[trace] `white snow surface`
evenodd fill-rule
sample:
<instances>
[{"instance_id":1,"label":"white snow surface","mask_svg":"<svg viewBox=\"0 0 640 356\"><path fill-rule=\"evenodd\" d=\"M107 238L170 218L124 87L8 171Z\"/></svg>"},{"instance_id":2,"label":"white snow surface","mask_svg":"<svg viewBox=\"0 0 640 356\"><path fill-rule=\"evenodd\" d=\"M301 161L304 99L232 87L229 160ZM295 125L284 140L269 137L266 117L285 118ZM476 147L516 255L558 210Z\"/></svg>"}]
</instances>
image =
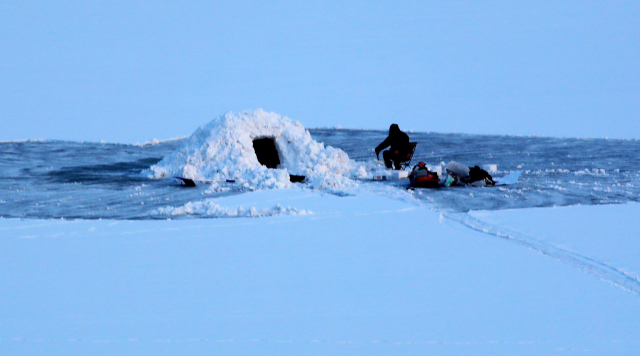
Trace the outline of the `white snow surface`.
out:
<instances>
[{"instance_id":1,"label":"white snow surface","mask_svg":"<svg viewBox=\"0 0 640 356\"><path fill-rule=\"evenodd\" d=\"M562 257L565 261L570 259L587 273L593 274L606 281L640 296L640 232L637 220L640 215L640 204L630 203L609 205L519 209L492 211L473 211L468 214L488 226L498 227L512 238L530 243L545 251Z\"/></svg>"},{"instance_id":2,"label":"white snow surface","mask_svg":"<svg viewBox=\"0 0 640 356\"><path fill-rule=\"evenodd\" d=\"M462 355L547 355L569 350L576 355L630 355L640 346L640 282L637 277L640 248L636 222L640 204L441 214L400 189L366 182L346 197L296 186L285 190L267 189L197 202L157 214L184 214L246 217L234 219L189 219L144 221L0 219L0 353L10 355L216 354L305 355L316 354L349 355L449 354Z\"/></svg>"},{"instance_id":3,"label":"white snow surface","mask_svg":"<svg viewBox=\"0 0 640 356\"><path fill-rule=\"evenodd\" d=\"M640 252L637 225L640 204L462 213L451 216L437 212L412 197L409 193L373 184L363 184L348 197L313 189L262 190L221 198L214 203L222 207L251 207L258 210L280 205L314 214L273 216L266 218L150 220L145 221L0 219L0 354L13 355L407 355L544 355L568 353L578 355L635 355L640 344L640 283L630 275L640 267L635 258Z\"/></svg>"},{"instance_id":4,"label":"white snow surface","mask_svg":"<svg viewBox=\"0 0 640 356\"><path fill-rule=\"evenodd\" d=\"M291 188L290 174L306 176L312 188L339 190L353 188L358 185L349 177L367 175L364 167L350 160L344 151L316 142L300 123L278 114L258 109L236 113L230 112L199 128L175 151L150 168L148 177L158 179L168 177L179 176L196 180L213 180L210 191L225 190L225 186L215 182L234 178L240 188L251 190L260 189ZM266 137L274 138L281 162L277 169L268 169L259 163L253 147L253 140Z\"/></svg>"}]
</instances>

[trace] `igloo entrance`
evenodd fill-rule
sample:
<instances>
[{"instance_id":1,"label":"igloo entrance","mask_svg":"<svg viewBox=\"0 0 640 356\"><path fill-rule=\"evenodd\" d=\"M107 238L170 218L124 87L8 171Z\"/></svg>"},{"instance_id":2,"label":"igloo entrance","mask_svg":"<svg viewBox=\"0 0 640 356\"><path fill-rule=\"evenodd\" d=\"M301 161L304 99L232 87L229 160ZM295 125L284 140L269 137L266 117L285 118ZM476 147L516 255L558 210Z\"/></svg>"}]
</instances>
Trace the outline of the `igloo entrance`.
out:
<instances>
[{"instance_id":1,"label":"igloo entrance","mask_svg":"<svg viewBox=\"0 0 640 356\"><path fill-rule=\"evenodd\" d=\"M276 148L275 141L273 138L267 137L266 138L254 139L253 142L253 146L259 163L268 168L275 169L281 163L278 152Z\"/></svg>"}]
</instances>

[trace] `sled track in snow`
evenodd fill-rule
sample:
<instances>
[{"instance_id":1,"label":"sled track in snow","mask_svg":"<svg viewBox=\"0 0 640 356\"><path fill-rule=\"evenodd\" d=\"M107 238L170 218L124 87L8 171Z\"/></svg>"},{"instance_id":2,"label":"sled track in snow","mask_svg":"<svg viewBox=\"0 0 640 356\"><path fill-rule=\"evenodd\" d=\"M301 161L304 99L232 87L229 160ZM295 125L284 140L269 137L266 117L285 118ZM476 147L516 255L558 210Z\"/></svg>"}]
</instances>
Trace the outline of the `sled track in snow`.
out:
<instances>
[{"instance_id":1,"label":"sled track in snow","mask_svg":"<svg viewBox=\"0 0 640 356\"><path fill-rule=\"evenodd\" d=\"M512 241L516 243L538 251L543 254L577 268L582 271L610 284L636 295L640 297L640 278L631 275L622 270L608 264L584 255L558 247L522 233L516 232L481 221L466 213L446 213L442 212L441 216L461 224L473 230Z\"/></svg>"}]
</instances>

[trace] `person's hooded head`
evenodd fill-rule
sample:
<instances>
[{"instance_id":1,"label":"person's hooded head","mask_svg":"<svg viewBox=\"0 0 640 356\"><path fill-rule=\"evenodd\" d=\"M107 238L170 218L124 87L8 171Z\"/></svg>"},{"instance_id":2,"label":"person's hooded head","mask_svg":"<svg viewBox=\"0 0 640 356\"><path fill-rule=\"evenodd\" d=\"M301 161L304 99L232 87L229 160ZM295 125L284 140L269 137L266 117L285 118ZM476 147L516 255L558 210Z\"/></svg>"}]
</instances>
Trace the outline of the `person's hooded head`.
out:
<instances>
[{"instance_id":1,"label":"person's hooded head","mask_svg":"<svg viewBox=\"0 0 640 356\"><path fill-rule=\"evenodd\" d=\"M389 135L394 135L400 132L399 126L396 124L391 124L389 130Z\"/></svg>"}]
</instances>

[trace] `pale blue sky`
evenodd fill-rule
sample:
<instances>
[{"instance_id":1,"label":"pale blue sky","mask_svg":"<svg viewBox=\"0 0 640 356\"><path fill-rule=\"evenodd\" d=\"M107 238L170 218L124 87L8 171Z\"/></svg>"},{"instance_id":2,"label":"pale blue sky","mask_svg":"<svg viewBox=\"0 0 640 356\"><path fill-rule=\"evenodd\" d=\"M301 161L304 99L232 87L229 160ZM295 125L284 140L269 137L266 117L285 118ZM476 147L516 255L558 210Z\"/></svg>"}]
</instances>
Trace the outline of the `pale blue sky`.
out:
<instances>
[{"instance_id":1,"label":"pale blue sky","mask_svg":"<svg viewBox=\"0 0 640 356\"><path fill-rule=\"evenodd\" d=\"M199 126L228 111L261 108L296 119L307 127L336 126L351 128L387 129L393 121L402 128L422 131L586 137L640 138L640 1L444 1L285 1L211 1L202 3L182 1L68 1L30 2L0 1L0 140L39 138L91 141L132 142L189 135Z\"/></svg>"}]
</instances>

